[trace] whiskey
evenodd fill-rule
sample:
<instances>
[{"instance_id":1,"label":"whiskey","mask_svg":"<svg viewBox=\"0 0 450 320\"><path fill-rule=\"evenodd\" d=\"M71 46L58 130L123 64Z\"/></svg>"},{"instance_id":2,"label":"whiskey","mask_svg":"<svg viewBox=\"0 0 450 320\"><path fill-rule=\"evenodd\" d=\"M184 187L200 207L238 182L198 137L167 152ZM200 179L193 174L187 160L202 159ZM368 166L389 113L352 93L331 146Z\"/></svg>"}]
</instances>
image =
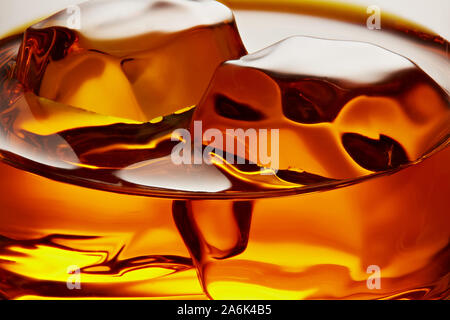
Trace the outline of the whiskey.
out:
<instances>
[{"instance_id":1,"label":"whiskey","mask_svg":"<svg viewBox=\"0 0 450 320\"><path fill-rule=\"evenodd\" d=\"M265 34L258 15L271 14L275 21L284 6L227 2L238 19L237 25L230 10L214 1L145 1L147 11L136 6L133 21L107 16L121 2L108 0L103 8L90 4L82 5L82 16L94 17L78 31L62 26L63 12L0 42L0 172L0 297L7 299L48 298L148 298L171 299L448 299L449 221L445 196L449 189L449 84L436 65L449 63L442 38L414 29L396 28L387 21L383 35L365 34L376 43L382 39L390 50L394 38L403 56L367 43L292 37L253 53L251 31L245 21ZM239 139L234 140L236 150L216 148L211 156L217 161L221 150L224 162L174 165L170 154L179 142L171 139L173 131L181 128L193 132L194 121L202 121L203 129L215 128L226 136L226 129L280 129L279 168L268 175L259 174L267 168L246 148L242 164L225 160L237 158ZM299 19L323 14L325 10L293 1L288 11ZM331 32L336 21L352 31L366 26L350 26L351 17L338 10L342 15L327 18L323 30ZM381 269L381 288L371 289L367 284L370 265ZM72 268L79 269L80 289L67 287ZM138 20L157 19L160 23L140 30ZM275 34L284 32L281 24L267 27ZM180 11L186 20L175 19ZM211 141L203 141L203 150Z\"/></svg>"}]
</instances>

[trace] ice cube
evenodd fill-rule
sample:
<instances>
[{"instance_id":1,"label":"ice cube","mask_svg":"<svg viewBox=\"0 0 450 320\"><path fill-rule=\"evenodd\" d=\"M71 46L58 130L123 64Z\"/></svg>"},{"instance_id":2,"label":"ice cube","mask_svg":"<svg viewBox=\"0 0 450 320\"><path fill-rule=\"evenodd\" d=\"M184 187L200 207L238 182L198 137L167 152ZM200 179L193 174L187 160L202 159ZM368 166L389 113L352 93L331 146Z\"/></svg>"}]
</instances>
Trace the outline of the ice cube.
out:
<instances>
[{"instance_id":1,"label":"ice cube","mask_svg":"<svg viewBox=\"0 0 450 320\"><path fill-rule=\"evenodd\" d=\"M71 29L66 25L73 20L65 10L30 27L25 33L17 65L17 76L26 88L45 98L99 113L141 121L146 121L197 104L205 90L216 67L225 60L238 58L246 53L237 30L232 12L223 4L210 0L187 1L183 0L132 0L128 1L105 0L80 3L80 29Z\"/></svg>"},{"instance_id":2,"label":"ice cube","mask_svg":"<svg viewBox=\"0 0 450 320\"><path fill-rule=\"evenodd\" d=\"M214 127L223 133L223 141L231 137L233 144L222 143L227 152L245 149L248 160L261 164L259 150L256 156L249 142L231 133L227 133L227 129L279 129L279 169L294 169L334 179L352 178L380 171L392 169L421 157L448 135L449 106L446 94L432 79L408 59L380 47L361 42L329 40L297 36L289 38L263 50L223 64L217 70L207 92L194 113L193 121L202 121L203 132ZM218 142L204 139L202 144L220 148Z\"/></svg>"}]
</instances>

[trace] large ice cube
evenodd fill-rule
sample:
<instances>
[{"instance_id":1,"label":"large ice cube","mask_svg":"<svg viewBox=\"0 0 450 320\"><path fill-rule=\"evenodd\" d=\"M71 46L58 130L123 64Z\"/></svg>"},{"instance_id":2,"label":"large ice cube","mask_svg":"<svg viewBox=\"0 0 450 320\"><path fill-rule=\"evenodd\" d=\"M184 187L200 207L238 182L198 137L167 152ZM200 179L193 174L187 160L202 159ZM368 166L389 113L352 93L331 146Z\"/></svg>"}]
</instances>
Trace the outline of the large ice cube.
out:
<instances>
[{"instance_id":1,"label":"large ice cube","mask_svg":"<svg viewBox=\"0 0 450 320\"><path fill-rule=\"evenodd\" d=\"M448 135L449 105L444 91L427 75L408 59L377 46L366 43L341 41L302 37L291 37L261 51L221 65L216 72L208 91L195 111L193 121L202 121L203 131L216 127L224 134L223 141L230 137L234 144L245 148L247 159L262 165L261 156L250 149L249 141L226 133L227 129L279 129L279 168L308 172L330 178L340 179L351 178L394 168L423 156ZM203 144L221 148L215 141L203 140ZM228 152L234 147L223 143Z\"/></svg>"},{"instance_id":2,"label":"large ice cube","mask_svg":"<svg viewBox=\"0 0 450 320\"><path fill-rule=\"evenodd\" d=\"M232 12L225 6L215 1L207 0L190 1L186 0L105 0L87 2L80 5L80 30L67 28L68 22L73 23L73 18L63 11L29 28L25 33L17 68L18 78L26 87L42 97L100 113L142 121L149 120L198 103L207 86L216 67L225 60L238 58L246 53L238 33Z\"/></svg>"}]
</instances>

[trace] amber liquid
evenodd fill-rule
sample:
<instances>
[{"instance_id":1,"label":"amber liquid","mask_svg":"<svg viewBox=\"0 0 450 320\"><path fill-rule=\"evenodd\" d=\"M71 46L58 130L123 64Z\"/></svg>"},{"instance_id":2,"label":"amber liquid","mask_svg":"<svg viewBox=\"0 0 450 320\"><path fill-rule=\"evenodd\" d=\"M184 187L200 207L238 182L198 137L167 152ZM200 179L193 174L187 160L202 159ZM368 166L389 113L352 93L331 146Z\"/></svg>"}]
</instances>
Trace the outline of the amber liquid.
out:
<instances>
[{"instance_id":1,"label":"amber liquid","mask_svg":"<svg viewBox=\"0 0 450 320\"><path fill-rule=\"evenodd\" d=\"M217 125L217 115L241 125L263 108L253 104L254 111L230 114L228 110L242 110L250 105L235 101L232 84L220 84L223 93L207 95L196 108L190 108L206 88L207 69L189 92L176 91L171 101L153 103L171 105L171 109L157 110L144 106L150 99L137 80L146 81L143 63L127 67L132 60L122 57L116 60L101 52L84 51L77 43L77 34L64 30L66 43L53 44L53 49L64 48L77 69L77 78L70 77L55 58L50 65L39 64L45 59L39 55L46 36L58 33L62 29L48 29L37 37L28 35L31 46L21 44L23 35L2 40L0 51L0 117L2 138L0 148L0 297L7 299L52 298L263 299L446 299L449 294L449 247L450 225L446 199L450 186L448 135L449 104L447 92L423 73L403 74L395 80L410 89L398 96L377 87L369 87L343 95L336 93L344 102L338 108L327 102L327 89L322 85L305 88L303 82L272 75L273 85L281 88L287 102L278 109L298 127L286 127L282 134L282 151L299 142L292 135L292 130L309 132L307 125L320 125L308 148L292 150L284 157L277 175L255 177L259 165L216 165L213 169L188 167L176 172L168 169L170 153L175 143L170 140L170 132L177 128L189 128L193 119L216 120L211 126ZM371 94L402 101L408 112L375 118L377 129L389 131L390 138L370 139L373 134L361 128L357 135L349 128L372 109ZM350 155L353 163L338 162L338 152L325 143L329 128L345 104L359 95L367 95L366 100L358 100L366 109L343 122L342 149ZM211 61L203 61L215 68L221 60L234 59L247 53L239 39L231 37L233 41ZM381 289L369 289L367 267L377 265L381 270ZM296 100L295 90L318 92L324 106ZM80 267L81 289L68 290L68 266ZM424 37L419 32L422 50L441 54L438 37ZM225 180L228 187L212 193L195 186L195 180L209 175L208 189ZM100 85L117 90L119 97L99 96L92 88ZM232 33L233 25L224 28L199 30L197 36L207 38L209 33ZM244 72L240 80L255 85L253 89L258 94L258 77ZM320 170L309 162L296 162L305 154L322 160ZM291 4L288 11L311 14L319 11ZM120 107L130 96L134 92L135 104L124 111ZM119 68L125 68L128 78L118 80L112 75ZM179 188L169 188L167 181L184 179ZM94 70L99 64L110 71L107 76ZM194 48L203 40L185 38ZM295 112L299 104L308 107L306 112ZM243 94L252 99L252 87ZM164 52L177 53L177 46ZM262 9L283 10L275 6ZM386 100L376 101L381 108Z\"/></svg>"}]
</instances>

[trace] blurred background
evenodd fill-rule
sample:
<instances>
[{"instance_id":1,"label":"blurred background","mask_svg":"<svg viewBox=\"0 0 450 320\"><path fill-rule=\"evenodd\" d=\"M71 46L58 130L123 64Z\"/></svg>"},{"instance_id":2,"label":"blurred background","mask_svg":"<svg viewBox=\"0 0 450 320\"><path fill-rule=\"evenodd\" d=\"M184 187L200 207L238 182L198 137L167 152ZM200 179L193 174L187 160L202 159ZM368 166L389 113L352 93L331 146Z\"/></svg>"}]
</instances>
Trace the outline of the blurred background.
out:
<instances>
[{"instance_id":1,"label":"blurred background","mask_svg":"<svg viewBox=\"0 0 450 320\"><path fill-rule=\"evenodd\" d=\"M341 0L334 2L351 3L366 6L375 5L379 6L382 11L385 10L429 28L448 40L450 37L450 0L383 0ZM7 34L17 27L23 26L37 19L41 18L65 8L69 5L86 1L84 0L2 0L0 3L0 37ZM314 2L331 2L324 0L317 0Z\"/></svg>"}]
</instances>

